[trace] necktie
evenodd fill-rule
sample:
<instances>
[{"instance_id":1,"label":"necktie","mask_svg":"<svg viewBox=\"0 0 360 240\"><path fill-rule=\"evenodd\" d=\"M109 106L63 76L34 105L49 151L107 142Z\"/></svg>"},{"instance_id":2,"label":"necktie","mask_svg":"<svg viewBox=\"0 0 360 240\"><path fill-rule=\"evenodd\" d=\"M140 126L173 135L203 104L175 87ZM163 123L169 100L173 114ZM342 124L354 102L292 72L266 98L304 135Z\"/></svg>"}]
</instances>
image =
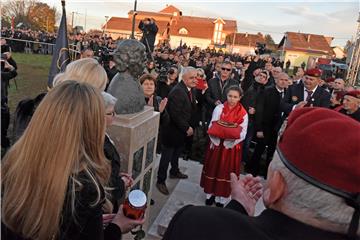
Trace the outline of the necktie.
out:
<instances>
[{"instance_id":1,"label":"necktie","mask_svg":"<svg viewBox=\"0 0 360 240\"><path fill-rule=\"evenodd\" d=\"M305 101L309 102L312 96L313 91L310 91L306 90L307 94L308 93L307 97Z\"/></svg>"},{"instance_id":2,"label":"necktie","mask_svg":"<svg viewBox=\"0 0 360 240\"><path fill-rule=\"evenodd\" d=\"M192 102L192 94L191 90L187 93L189 93L189 97L191 102Z\"/></svg>"}]
</instances>

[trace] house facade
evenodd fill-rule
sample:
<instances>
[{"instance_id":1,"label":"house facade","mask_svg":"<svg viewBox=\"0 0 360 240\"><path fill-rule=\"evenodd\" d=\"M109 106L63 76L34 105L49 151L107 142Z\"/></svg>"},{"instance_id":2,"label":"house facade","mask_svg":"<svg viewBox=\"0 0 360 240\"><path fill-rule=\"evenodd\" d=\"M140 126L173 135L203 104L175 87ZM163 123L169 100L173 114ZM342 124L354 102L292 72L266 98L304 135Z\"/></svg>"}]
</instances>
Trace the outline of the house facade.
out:
<instances>
[{"instance_id":1,"label":"house facade","mask_svg":"<svg viewBox=\"0 0 360 240\"><path fill-rule=\"evenodd\" d=\"M304 33L286 32L284 36L278 46L278 48L282 55L285 63L289 60L291 65L290 64L290 68L302 66L300 65L304 62L307 67L309 59L318 58L324 58L331 59L335 57L335 54L331 46L331 43L333 39L332 37L328 37L321 35L312 34Z\"/></svg>"},{"instance_id":2,"label":"house facade","mask_svg":"<svg viewBox=\"0 0 360 240\"><path fill-rule=\"evenodd\" d=\"M173 48L185 43L189 46L197 46L201 48L213 47L216 46L223 45L227 36L236 32L237 24L235 20L227 20L220 18L212 18L188 16L184 16L180 10L173 6L171 4L158 12L137 11L135 18L135 34L137 38L141 38L141 32L138 27L140 21L146 18L154 18L159 29L155 44L161 41L168 41ZM111 36L115 39L120 38L127 38L131 33L132 25L133 11L129 11L127 18L111 17L102 27L105 33Z\"/></svg>"}]
</instances>

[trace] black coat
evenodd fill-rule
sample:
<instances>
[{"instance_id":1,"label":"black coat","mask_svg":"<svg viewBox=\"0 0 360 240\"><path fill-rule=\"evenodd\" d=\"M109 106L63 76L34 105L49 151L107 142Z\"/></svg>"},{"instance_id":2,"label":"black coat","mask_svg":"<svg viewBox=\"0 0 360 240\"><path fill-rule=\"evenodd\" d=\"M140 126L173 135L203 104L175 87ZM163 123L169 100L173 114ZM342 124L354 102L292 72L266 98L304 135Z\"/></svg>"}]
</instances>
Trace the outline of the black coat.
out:
<instances>
[{"instance_id":1,"label":"black coat","mask_svg":"<svg viewBox=\"0 0 360 240\"><path fill-rule=\"evenodd\" d=\"M285 116L289 115L293 108L293 106L304 100L304 86L302 82L298 83L300 84L295 84L289 87L289 88L282 102L281 103L281 111L283 111ZM318 86L316 90L313 94L311 100L307 105L309 106L312 104L313 107L322 107L329 108L330 106L330 101L331 95L325 90L319 86Z\"/></svg>"},{"instance_id":2,"label":"black coat","mask_svg":"<svg viewBox=\"0 0 360 240\"><path fill-rule=\"evenodd\" d=\"M264 95L264 102L263 115L260 129L261 128L264 132L265 138L270 137L272 137L268 135L275 134L276 134L280 127L281 119L280 103L282 98L279 92L274 85L269 87L265 88Z\"/></svg>"},{"instance_id":3,"label":"black coat","mask_svg":"<svg viewBox=\"0 0 360 240\"><path fill-rule=\"evenodd\" d=\"M62 215L62 221L60 227L59 236L55 239L64 240L110 240L114 239L119 240L121 239L121 230L116 224L110 223L104 230L102 216L103 212L102 209L103 201L95 206L91 206L96 199L97 193L94 185L90 183L92 181L84 174L80 172L80 180L82 187L80 191L76 191L75 198L75 202L76 220L71 213L71 203L69 199L70 193L67 194L65 200ZM24 238L14 233L2 223L1 232L3 239L10 240L25 240ZM104 191L101 187L102 197L104 197Z\"/></svg>"},{"instance_id":4,"label":"black coat","mask_svg":"<svg viewBox=\"0 0 360 240\"><path fill-rule=\"evenodd\" d=\"M180 147L184 145L187 134L186 133L189 127L193 128L196 124L194 118L196 111L196 107L195 92L193 88L192 91L193 100L191 103L187 87L182 80L173 88L169 94L166 109L170 117L169 124L163 126L162 131L162 137L163 145L167 147Z\"/></svg>"},{"instance_id":5,"label":"black coat","mask_svg":"<svg viewBox=\"0 0 360 240\"><path fill-rule=\"evenodd\" d=\"M255 114L249 114L249 121L255 123L255 131L262 131L261 127L262 125L263 116L264 110L264 97L265 85L260 84L256 82L254 82L246 92L241 100L242 105L244 106L247 112L249 112L249 107L255 108Z\"/></svg>"},{"instance_id":6,"label":"black coat","mask_svg":"<svg viewBox=\"0 0 360 240\"><path fill-rule=\"evenodd\" d=\"M143 21L140 21L138 28L143 32L143 35L141 41L146 47L147 49L149 45L150 51L151 52L153 51L156 35L158 31L158 28L155 22L145 25Z\"/></svg>"},{"instance_id":7,"label":"black coat","mask_svg":"<svg viewBox=\"0 0 360 240\"><path fill-rule=\"evenodd\" d=\"M105 156L111 163L111 174L110 178L109 185L113 190L111 192L111 197L112 197L111 201L113 205L113 211L115 214L118 210L119 206L119 201L124 197L125 193L125 186L124 182L119 175L120 171L120 160L121 162L120 156L117 151L115 147L110 140L109 136L105 136L104 147L104 152Z\"/></svg>"},{"instance_id":8,"label":"black coat","mask_svg":"<svg viewBox=\"0 0 360 240\"><path fill-rule=\"evenodd\" d=\"M168 97L169 94L173 87L177 85L178 82L174 82L169 85L164 81L159 81L156 88L156 95L162 98L162 99Z\"/></svg>"},{"instance_id":9,"label":"black coat","mask_svg":"<svg viewBox=\"0 0 360 240\"><path fill-rule=\"evenodd\" d=\"M222 88L220 82L220 78L216 77L211 79L210 79L208 83L208 88L205 93L205 99L208 110L208 111L212 113L212 112L216 106L215 102L219 100L223 103L227 100L227 96L226 95L229 88L234 85L239 86L239 82L231 78L226 80Z\"/></svg>"},{"instance_id":10,"label":"black coat","mask_svg":"<svg viewBox=\"0 0 360 240\"><path fill-rule=\"evenodd\" d=\"M341 109L339 112L344 114L358 121L359 123L360 121L360 108L358 108L358 110L351 114L350 113L349 115L345 109Z\"/></svg>"},{"instance_id":11,"label":"black coat","mask_svg":"<svg viewBox=\"0 0 360 240\"><path fill-rule=\"evenodd\" d=\"M200 206L186 206L178 211L171 221L165 234L163 240L191 240L189 239L203 240L270 240L274 239L279 240L334 240L346 239L345 235L322 230L303 223L291 218L286 215L271 209L266 209L258 217L249 217L246 213L245 209L237 202L232 200L226 208L219 208Z\"/></svg>"}]
</instances>

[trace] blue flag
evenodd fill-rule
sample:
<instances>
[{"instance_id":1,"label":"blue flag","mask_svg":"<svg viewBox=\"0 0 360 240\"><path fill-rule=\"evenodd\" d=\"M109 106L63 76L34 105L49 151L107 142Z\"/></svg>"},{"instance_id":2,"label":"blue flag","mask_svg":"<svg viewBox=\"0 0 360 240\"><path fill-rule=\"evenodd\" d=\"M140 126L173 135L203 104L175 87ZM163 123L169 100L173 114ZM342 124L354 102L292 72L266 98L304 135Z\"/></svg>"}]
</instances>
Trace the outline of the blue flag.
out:
<instances>
[{"instance_id":1,"label":"blue flag","mask_svg":"<svg viewBox=\"0 0 360 240\"><path fill-rule=\"evenodd\" d=\"M65 6L65 2L66 1L62 0L62 16L60 24L57 35L55 48L53 52L53 55L50 69L49 74L48 83L48 87L51 88L53 87L53 80L56 74L57 74L64 71L67 65L70 61L70 57L68 45L67 30L66 15Z\"/></svg>"}]
</instances>

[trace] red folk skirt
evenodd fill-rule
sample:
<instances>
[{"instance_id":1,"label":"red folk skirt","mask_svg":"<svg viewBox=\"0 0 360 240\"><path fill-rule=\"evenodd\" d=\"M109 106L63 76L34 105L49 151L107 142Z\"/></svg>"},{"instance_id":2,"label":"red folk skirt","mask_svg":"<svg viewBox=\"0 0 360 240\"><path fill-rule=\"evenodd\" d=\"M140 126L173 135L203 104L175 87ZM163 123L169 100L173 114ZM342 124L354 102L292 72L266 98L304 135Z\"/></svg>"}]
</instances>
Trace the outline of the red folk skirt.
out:
<instances>
[{"instance_id":1,"label":"red folk skirt","mask_svg":"<svg viewBox=\"0 0 360 240\"><path fill-rule=\"evenodd\" d=\"M203 188L205 193L210 194L217 196L224 197L229 197L231 192L230 183L230 173L233 172L238 175L240 174L240 167L242 152L242 142L238 144L231 149L226 149L223 145L223 139L218 146L214 146L214 148L210 149L210 143L207 149L205 156L204 164L201 177L200 186Z\"/></svg>"}]
</instances>

